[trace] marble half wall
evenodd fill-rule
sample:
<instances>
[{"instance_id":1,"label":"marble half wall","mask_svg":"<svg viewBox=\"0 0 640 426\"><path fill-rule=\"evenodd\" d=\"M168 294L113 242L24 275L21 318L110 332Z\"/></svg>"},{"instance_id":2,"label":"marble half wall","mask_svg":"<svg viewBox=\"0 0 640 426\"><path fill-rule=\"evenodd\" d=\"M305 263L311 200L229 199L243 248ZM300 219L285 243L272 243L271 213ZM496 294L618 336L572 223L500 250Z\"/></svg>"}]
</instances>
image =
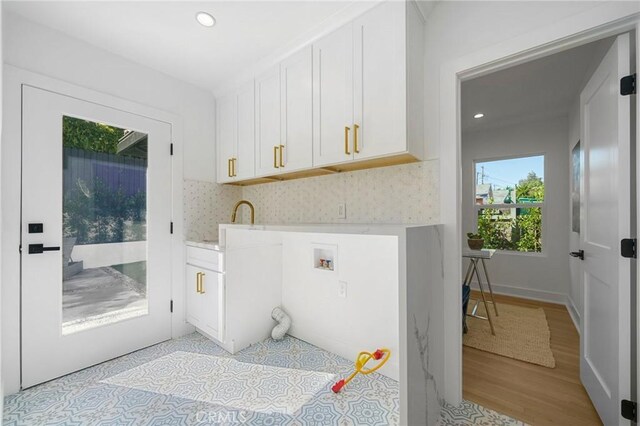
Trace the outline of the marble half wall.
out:
<instances>
[{"instance_id":1,"label":"marble half wall","mask_svg":"<svg viewBox=\"0 0 640 426\"><path fill-rule=\"evenodd\" d=\"M437 425L444 402L444 321L443 300L444 296L443 229L441 225L422 227L408 228L406 238L407 283L406 290L406 307L405 324L401 323L401 330L406 324L406 333L401 333L406 339L406 379L406 386L401 386L401 392L406 391L406 396L401 395L401 400L406 400L407 424L414 425ZM401 384L403 373L401 370Z\"/></svg>"}]
</instances>

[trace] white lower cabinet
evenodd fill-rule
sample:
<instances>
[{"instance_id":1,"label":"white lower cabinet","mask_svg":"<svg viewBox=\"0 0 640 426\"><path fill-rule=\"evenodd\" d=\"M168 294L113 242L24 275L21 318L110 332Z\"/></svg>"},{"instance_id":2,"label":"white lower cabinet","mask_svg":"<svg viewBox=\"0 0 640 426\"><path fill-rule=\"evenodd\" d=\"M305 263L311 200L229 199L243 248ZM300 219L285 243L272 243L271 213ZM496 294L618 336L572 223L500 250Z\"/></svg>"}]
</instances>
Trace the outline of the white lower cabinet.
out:
<instances>
[{"instance_id":1,"label":"white lower cabinet","mask_svg":"<svg viewBox=\"0 0 640 426\"><path fill-rule=\"evenodd\" d=\"M196 256L202 252L211 252L212 259L219 252L205 249L196 249L189 246L186 269L186 298L187 308L186 320L207 335L223 343L225 339L224 333L225 329L225 278L224 273L216 270L217 265L202 260L202 256Z\"/></svg>"},{"instance_id":2,"label":"white lower cabinet","mask_svg":"<svg viewBox=\"0 0 640 426\"><path fill-rule=\"evenodd\" d=\"M275 323L271 317L272 309L281 304L282 266L282 244L271 235L259 241L252 237L240 243L231 238L231 247L227 247L224 251L211 248L203 248L202 244L187 242L186 253L186 321L196 327L199 332L214 340L224 349L233 354L251 345L262 341L268 338ZM259 237L268 233L250 234Z\"/></svg>"}]
</instances>

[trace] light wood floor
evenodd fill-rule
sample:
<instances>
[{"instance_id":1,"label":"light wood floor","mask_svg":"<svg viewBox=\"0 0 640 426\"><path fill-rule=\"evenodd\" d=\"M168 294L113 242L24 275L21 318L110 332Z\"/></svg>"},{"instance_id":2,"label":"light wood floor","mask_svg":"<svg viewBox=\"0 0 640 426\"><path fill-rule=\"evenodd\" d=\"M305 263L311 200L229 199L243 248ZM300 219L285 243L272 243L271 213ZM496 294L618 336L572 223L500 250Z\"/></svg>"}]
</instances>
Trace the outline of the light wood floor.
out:
<instances>
[{"instance_id":1,"label":"light wood floor","mask_svg":"<svg viewBox=\"0 0 640 426\"><path fill-rule=\"evenodd\" d=\"M579 336L565 306L510 297L496 295L496 302L529 307L543 307L551 332L551 348L556 360L556 368L552 369L524 362L463 346L463 398L532 425L598 425L602 424L579 378Z\"/></svg>"}]
</instances>

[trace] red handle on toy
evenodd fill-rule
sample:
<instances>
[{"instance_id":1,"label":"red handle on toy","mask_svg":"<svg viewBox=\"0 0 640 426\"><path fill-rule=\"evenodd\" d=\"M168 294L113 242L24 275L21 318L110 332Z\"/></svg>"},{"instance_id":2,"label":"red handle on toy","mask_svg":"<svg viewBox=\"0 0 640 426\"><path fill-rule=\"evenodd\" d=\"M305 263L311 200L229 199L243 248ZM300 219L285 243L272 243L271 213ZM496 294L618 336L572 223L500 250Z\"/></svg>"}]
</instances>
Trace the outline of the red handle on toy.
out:
<instances>
[{"instance_id":1,"label":"red handle on toy","mask_svg":"<svg viewBox=\"0 0 640 426\"><path fill-rule=\"evenodd\" d=\"M345 380L343 379L341 379L332 386L332 388L331 388L334 393L339 393L344 386L345 384Z\"/></svg>"}]
</instances>

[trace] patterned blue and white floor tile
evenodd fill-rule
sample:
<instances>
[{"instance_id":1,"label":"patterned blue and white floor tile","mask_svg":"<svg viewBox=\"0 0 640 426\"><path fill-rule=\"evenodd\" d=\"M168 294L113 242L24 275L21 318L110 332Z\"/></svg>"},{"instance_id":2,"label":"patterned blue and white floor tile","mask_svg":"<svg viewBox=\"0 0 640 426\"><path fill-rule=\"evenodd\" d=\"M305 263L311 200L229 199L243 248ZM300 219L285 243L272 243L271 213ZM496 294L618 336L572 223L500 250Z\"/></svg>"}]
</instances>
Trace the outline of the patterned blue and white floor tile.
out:
<instances>
[{"instance_id":1,"label":"patterned blue and white floor tile","mask_svg":"<svg viewBox=\"0 0 640 426\"><path fill-rule=\"evenodd\" d=\"M399 424L399 391L397 382L375 373L368 376L358 376L338 395L330 391L334 376L345 377L353 370L352 362L302 341L288 336L282 341L267 340L232 356L208 339L195 334L159 344L20 392L6 397L3 417L5 426L30 425L98 426L249 425L296 425L383 426ZM492 425L521 426L525 424L465 400L459 407L444 405L440 426ZM293 388L291 400L277 401L272 410L266 402L270 395L282 396L288 392L276 378L278 369L260 368L261 366L303 370L297 373L302 379L297 391ZM196 378L196 371L243 376L252 383L247 394L242 392L241 381L228 380L229 388L206 389L212 382ZM144 374L166 377L167 382L155 381ZM184 377L176 379L178 369ZM214 401L225 401L223 406Z\"/></svg>"},{"instance_id":2,"label":"patterned blue and white floor tile","mask_svg":"<svg viewBox=\"0 0 640 426\"><path fill-rule=\"evenodd\" d=\"M334 378L346 377L352 370L353 362L291 337L279 341L267 340L232 356L209 340L196 333L186 337L162 343L23 391L5 398L4 425L101 425L232 425L237 424L258 425L393 425L399 422L399 396L398 383L381 375L358 376L338 395L329 390ZM173 363L184 375L194 377L197 368L208 368L211 374L237 374L240 367L249 386L242 387L242 380L228 380L229 388L216 388L217 398L205 395L211 390L205 380L181 380L171 383L173 371L166 374L167 382L159 383L144 379L144 373L157 374L171 366L176 357L182 357L181 362ZM279 369L258 368L241 363L300 370L304 382L290 392L291 399L275 401L271 411L266 403L270 394L282 397L283 389L276 379ZM219 358L231 359L239 362L228 363ZM197 354L210 355L201 358Z\"/></svg>"}]
</instances>

